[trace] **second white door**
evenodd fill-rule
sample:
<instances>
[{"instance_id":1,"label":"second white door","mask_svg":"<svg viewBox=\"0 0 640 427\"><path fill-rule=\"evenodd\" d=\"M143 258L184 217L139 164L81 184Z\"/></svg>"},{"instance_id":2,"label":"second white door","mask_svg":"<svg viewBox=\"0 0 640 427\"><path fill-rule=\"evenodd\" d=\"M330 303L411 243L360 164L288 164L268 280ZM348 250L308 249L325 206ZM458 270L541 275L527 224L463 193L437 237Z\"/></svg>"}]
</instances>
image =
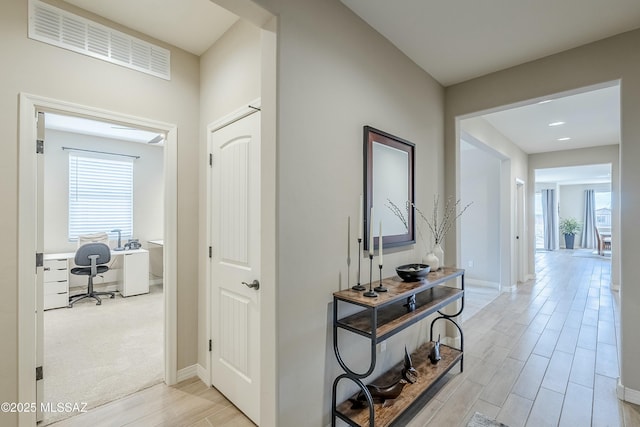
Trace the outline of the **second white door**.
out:
<instances>
[{"instance_id":1,"label":"second white door","mask_svg":"<svg viewBox=\"0 0 640 427\"><path fill-rule=\"evenodd\" d=\"M211 148L213 156L211 180L211 222L212 264L211 268L212 312L212 384L255 423L259 425L260 403L260 292L259 288L260 272L260 113L256 112L211 133Z\"/></svg>"}]
</instances>

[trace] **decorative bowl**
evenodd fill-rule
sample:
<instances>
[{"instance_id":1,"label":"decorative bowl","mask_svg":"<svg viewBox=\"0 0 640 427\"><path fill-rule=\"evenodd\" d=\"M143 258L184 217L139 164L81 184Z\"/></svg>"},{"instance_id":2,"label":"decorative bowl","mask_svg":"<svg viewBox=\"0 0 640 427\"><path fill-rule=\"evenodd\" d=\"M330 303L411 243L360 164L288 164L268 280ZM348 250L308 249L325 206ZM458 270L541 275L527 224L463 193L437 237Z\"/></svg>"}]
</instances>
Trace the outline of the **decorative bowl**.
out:
<instances>
[{"instance_id":1,"label":"decorative bowl","mask_svg":"<svg viewBox=\"0 0 640 427\"><path fill-rule=\"evenodd\" d=\"M417 281L427 275L430 271L430 266L423 264L409 264L396 267L397 275L405 281Z\"/></svg>"}]
</instances>

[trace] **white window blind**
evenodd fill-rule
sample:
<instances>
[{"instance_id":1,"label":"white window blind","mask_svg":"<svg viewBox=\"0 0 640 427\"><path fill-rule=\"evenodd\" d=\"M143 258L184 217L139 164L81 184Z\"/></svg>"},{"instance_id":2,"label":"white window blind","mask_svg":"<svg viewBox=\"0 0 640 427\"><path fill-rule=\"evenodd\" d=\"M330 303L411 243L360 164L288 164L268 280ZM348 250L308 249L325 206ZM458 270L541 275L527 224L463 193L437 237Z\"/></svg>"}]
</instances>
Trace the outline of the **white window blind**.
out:
<instances>
[{"instance_id":1,"label":"white window blind","mask_svg":"<svg viewBox=\"0 0 640 427\"><path fill-rule=\"evenodd\" d=\"M111 230L120 229L122 234L122 238L132 238L133 234L133 159L121 158L113 156L106 156L81 154L69 152L69 241L77 241L79 235L91 234L99 232L108 232L112 236Z\"/></svg>"}]
</instances>

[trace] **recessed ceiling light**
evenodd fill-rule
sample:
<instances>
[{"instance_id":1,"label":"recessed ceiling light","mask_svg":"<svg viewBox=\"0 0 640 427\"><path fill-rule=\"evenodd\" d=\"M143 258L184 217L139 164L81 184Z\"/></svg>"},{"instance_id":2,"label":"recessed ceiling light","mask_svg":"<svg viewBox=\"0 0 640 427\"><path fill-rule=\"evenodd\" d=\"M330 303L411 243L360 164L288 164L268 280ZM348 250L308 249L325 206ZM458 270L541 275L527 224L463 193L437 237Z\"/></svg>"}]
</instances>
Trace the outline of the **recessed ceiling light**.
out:
<instances>
[{"instance_id":1,"label":"recessed ceiling light","mask_svg":"<svg viewBox=\"0 0 640 427\"><path fill-rule=\"evenodd\" d=\"M553 122L548 124L548 126L552 127L559 126L565 124L565 122L563 121L556 121L558 122Z\"/></svg>"},{"instance_id":2,"label":"recessed ceiling light","mask_svg":"<svg viewBox=\"0 0 640 427\"><path fill-rule=\"evenodd\" d=\"M554 101L550 99L546 100L544 100L537 103L539 104L544 104Z\"/></svg>"},{"instance_id":3,"label":"recessed ceiling light","mask_svg":"<svg viewBox=\"0 0 640 427\"><path fill-rule=\"evenodd\" d=\"M562 137L564 138L559 138L556 140L561 141L566 141L572 139L569 137Z\"/></svg>"}]
</instances>

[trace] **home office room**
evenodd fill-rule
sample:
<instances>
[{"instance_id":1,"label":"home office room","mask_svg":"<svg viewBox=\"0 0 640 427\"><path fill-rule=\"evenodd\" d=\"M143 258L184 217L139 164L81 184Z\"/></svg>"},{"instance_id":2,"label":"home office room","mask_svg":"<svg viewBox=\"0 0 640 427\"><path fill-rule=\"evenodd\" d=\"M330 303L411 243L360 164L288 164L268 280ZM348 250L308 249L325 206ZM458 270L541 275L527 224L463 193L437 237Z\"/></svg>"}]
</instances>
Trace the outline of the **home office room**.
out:
<instances>
[{"instance_id":1,"label":"home office room","mask_svg":"<svg viewBox=\"0 0 640 427\"><path fill-rule=\"evenodd\" d=\"M70 401L85 402L92 407L163 381L163 335L164 315L162 255L163 235L163 149L164 135L118 123L109 123L55 113L44 113L38 118L45 121L44 132L45 147L43 160L44 300L44 354L43 365L47 378L43 391L44 401ZM67 415L56 412L43 414L45 425ZM97 266L92 272L92 257Z\"/></svg>"}]
</instances>

